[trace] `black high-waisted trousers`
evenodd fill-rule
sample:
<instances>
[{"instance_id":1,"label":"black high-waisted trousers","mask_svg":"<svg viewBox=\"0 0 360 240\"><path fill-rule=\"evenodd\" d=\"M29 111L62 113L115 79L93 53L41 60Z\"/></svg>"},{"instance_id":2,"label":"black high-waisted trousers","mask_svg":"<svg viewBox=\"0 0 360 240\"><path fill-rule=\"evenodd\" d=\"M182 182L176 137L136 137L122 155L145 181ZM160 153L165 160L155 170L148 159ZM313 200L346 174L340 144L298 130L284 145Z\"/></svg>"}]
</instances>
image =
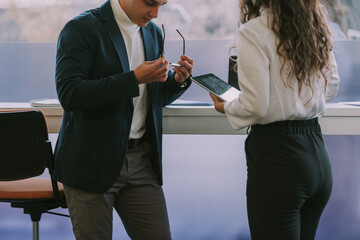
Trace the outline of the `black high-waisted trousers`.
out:
<instances>
[{"instance_id":1,"label":"black high-waisted trousers","mask_svg":"<svg viewBox=\"0 0 360 240\"><path fill-rule=\"evenodd\" d=\"M248 176L247 183L247 203L248 217L252 240L314 240L319 220L331 194L332 184L332 172L328 154L317 119L309 120L284 121L263 125L253 125L245 144Z\"/></svg>"}]
</instances>

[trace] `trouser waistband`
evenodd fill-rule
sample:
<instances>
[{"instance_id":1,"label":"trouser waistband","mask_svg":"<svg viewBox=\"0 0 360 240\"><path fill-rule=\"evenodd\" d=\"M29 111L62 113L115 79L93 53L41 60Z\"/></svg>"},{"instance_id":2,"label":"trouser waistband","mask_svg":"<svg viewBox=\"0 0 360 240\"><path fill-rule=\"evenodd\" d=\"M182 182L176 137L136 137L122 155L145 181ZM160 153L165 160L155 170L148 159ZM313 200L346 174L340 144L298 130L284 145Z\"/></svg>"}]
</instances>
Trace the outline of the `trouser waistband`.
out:
<instances>
[{"instance_id":1,"label":"trouser waistband","mask_svg":"<svg viewBox=\"0 0 360 240\"><path fill-rule=\"evenodd\" d=\"M313 118L315 119L303 120L292 120L280 121L267 124L256 124L252 126L251 127L251 131L256 131L270 133L294 133L292 134L301 133L306 133L316 131L322 131L318 122L318 118Z\"/></svg>"}]
</instances>

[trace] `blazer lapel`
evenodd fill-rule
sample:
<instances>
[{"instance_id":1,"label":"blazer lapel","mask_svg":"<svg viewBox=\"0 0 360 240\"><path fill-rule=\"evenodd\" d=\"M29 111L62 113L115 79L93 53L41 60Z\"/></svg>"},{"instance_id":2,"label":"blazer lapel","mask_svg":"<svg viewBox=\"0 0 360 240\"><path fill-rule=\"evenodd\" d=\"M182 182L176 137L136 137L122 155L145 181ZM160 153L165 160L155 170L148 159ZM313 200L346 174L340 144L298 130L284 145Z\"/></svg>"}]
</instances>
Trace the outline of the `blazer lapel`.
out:
<instances>
[{"instance_id":1,"label":"blazer lapel","mask_svg":"<svg viewBox=\"0 0 360 240\"><path fill-rule=\"evenodd\" d=\"M154 45L153 39L149 30L147 27L142 27L141 29L141 33L142 35L144 48L145 56L145 61L150 61L155 60Z\"/></svg>"},{"instance_id":2,"label":"blazer lapel","mask_svg":"<svg viewBox=\"0 0 360 240\"><path fill-rule=\"evenodd\" d=\"M143 40L144 49L145 57L145 61L151 61L155 60L154 44L153 39L149 30L147 27L142 27L141 30L141 32ZM153 99L153 95L152 93L154 89L155 85L155 83L153 82L147 84L149 99Z\"/></svg>"},{"instance_id":3,"label":"blazer lapel","mask_svg":"<svg viewBox=\"0 0 360 240\"><path fill-rule=\"evenodd\" d=\"M110 1L108 1L101 7L100 12L100 17L104 22L104 26L109 36L112 41L119 56L122 67L124 72L128 72L130 71L129 62L127 54L125 42L123 37L114 17L112 9L110 3Z\"/></svg>"}]
</instances>

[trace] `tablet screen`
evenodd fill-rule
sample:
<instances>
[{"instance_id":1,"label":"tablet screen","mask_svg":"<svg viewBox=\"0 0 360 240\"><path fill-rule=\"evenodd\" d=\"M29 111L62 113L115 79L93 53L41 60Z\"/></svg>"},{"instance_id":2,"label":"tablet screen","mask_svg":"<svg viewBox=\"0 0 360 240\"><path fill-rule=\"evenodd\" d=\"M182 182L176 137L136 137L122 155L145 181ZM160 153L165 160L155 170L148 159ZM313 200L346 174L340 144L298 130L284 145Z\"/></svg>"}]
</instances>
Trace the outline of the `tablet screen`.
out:
<instances>
[{"instance_id":1,"label":"tablet screen","mask_svg":"<svg viewBox=\"0 0 360 240\"><path fill-rule=\"evenodd\" d=\"M231 88L231 86L216 76L212 74L205 74L207 75L202 75L197 77L193 77L198 83L204 85L204 87L205 87L214 92L215 94L220 95L222 94Z\"/></svg>"},{"instance_id":2,"label":"tablet screen","mask_svg":"<svg viewBox=\"0 0 360 240\"><path fill-rule=\"evenodd\" d=\"M226 101L230 101L238 97L240 91L235 88L213 74L209 73L211 74L199 75L201 76L192 77L192 80L198 84L199 85L211 92L220 98Z\"/></svg>"}]
</instances>

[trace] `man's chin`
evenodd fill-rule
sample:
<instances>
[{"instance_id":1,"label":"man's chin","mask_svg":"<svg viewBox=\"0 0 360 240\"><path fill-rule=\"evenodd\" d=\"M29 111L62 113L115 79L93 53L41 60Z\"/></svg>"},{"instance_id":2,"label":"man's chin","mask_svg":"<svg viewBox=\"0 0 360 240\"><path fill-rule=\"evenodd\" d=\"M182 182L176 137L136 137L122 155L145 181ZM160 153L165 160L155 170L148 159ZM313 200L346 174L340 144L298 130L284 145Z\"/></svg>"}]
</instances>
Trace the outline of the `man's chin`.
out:
<instances>
[{"instance_id":1,"label":"man's chin","mask_svg":"<svg viewBox=\"0 0 360 240\"><path fill-rule=\"evenodd\" d=\"M147 25L151 20L145 19L143 19L136 24L140 27L146 27Z\"/></svg>"}]
</instances>

